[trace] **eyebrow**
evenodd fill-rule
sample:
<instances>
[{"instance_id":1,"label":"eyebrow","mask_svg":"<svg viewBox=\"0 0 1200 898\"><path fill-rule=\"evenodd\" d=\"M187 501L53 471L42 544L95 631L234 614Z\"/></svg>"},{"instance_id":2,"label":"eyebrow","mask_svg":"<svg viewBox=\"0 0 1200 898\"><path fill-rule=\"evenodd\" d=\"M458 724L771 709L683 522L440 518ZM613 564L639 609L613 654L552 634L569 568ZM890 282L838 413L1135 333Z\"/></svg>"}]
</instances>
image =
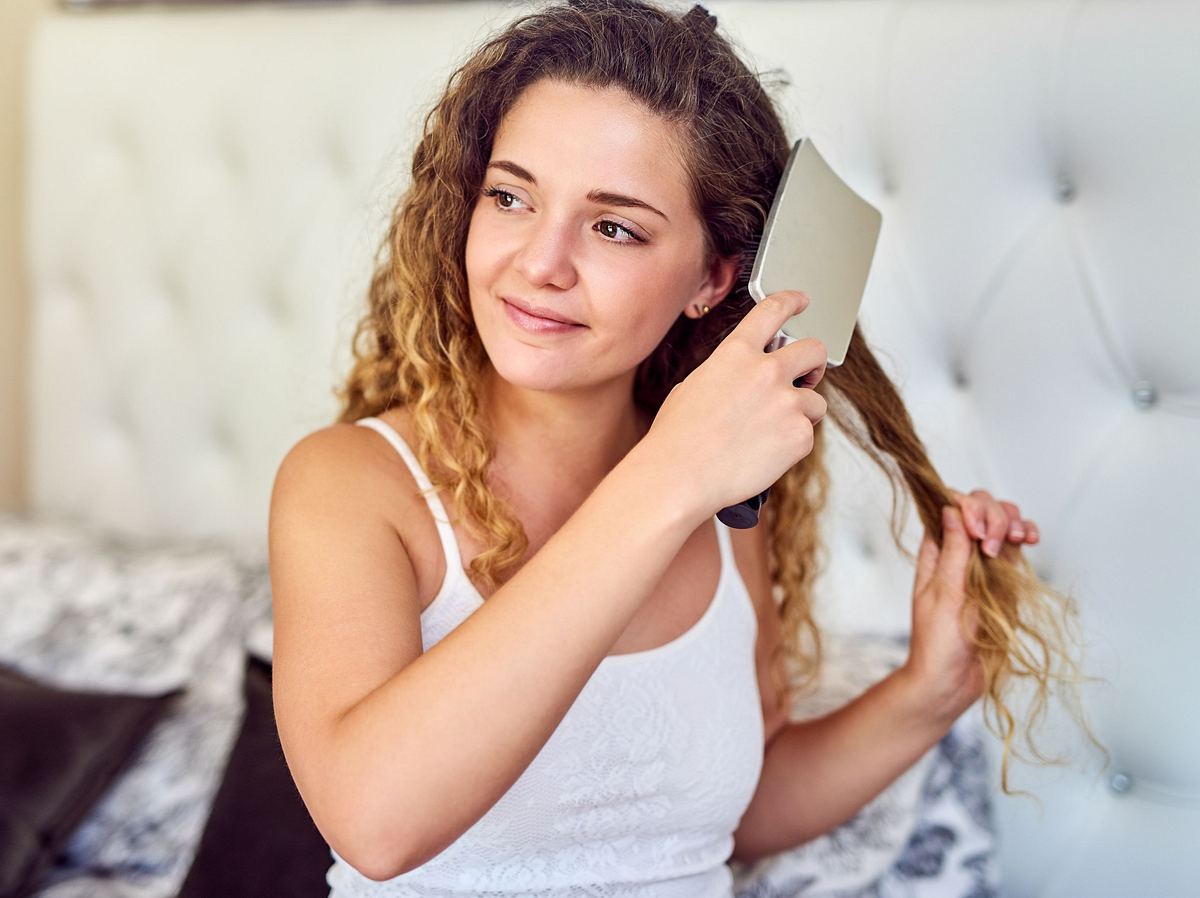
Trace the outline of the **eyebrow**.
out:
<instances>
[{"instance_id":1,"label":"eyebrow","mask_svg":"<svg viewBox=\"0 0 1200 898\"><path fill-rule=\"evenodd\" d=\"M642 208L655 213L669 222L669 218L661 211L642 200L626 195L610 191L600 190L592 190L587 195L587 199L594 203L625 207ZM497 160L489 163L488 168L498 168L525 180L537 187L536 178L525 168L513 162L505 160Z\"/></svg>"}]
</instances>

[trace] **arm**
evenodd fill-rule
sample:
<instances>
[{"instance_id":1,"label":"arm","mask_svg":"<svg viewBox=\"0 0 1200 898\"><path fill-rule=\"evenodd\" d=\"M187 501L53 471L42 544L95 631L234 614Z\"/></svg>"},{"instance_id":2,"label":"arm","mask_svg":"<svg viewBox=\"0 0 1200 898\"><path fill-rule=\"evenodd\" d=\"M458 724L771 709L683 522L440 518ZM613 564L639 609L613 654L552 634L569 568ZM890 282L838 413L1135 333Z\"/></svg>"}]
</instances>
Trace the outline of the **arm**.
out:
<instances>
[{"instance_id":1,"label":"arm","mask_svg":"<svg viewBox=\"0 0 1200 898\"><path fill-rule=\"evenodd\" d=\"M378 477L346 483L368 467L345 442L330 441L281 465L271 511L271 576L276 608L276 714L288 763L322 833L346 860L372 878L386 879L416 867L446 848L494 805L534 759L677 553L704 518L674 480L663 481L664 465L640 443L615 467L552 538L479 608L437 644L421 654L419 609L408 557L397 541L378 536L371 491L378 492ZM377 658L367 677L364 658Z\"/></svg>"},{"instance_id":2,"label":"arm","mask_svg":"<svg viewBox=\"0 0 1200 898\"><path fill-rule=\"evenodd\" d=\"M947 732L957 716L930 710L925 692L906 668L900 668L842 708L817 719L788 723L768 744L759 785L735 832L733 858L746 863L800 845L843 824L921 758Z\"/></svg>"},{"instance_id":3,"label":"arm","mask_svg":"<svg viewBox=\"0 0 1200 898\"><path fill-rule=\"evenodd\" d=\"M818 719L786 724L768 744L759 785L735 833L734 858L744 863L801 844L842 824L918 760L983 693L983 674L971 636L978 627L978 611L966 603L966 571L973 547L957 508L942 506L942 546L926 530L917 558L909 655L907 663L847 705Z\"/></svg>"}]
</instances>

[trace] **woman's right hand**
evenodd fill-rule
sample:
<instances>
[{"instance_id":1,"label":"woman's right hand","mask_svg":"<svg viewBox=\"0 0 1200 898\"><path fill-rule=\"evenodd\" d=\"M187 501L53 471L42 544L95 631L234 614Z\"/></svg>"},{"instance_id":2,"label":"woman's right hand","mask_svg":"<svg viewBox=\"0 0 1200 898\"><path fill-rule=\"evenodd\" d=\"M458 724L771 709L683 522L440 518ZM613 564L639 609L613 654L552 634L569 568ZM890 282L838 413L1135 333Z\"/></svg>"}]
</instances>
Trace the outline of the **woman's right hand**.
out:
<instances>
[{"instance_id":1,"label":"woman's right hand","mask_svg":"<svg viewBox=\"0 0 1200 898\"><path fill-rule=\"evenodd\" d=\"M828 349L816 338L799 339L771 352L764 351L786 321L809 305L808 295L794 290L771 294L752 308L703 363L672 389L663 402L643 443L659 463L672 469L672 480L686 490L689 503L698 501L705 518L762 492L813 450L815 426L827 412L827 401L813 389L825 375Z\"/></svg>"}]
</instances>

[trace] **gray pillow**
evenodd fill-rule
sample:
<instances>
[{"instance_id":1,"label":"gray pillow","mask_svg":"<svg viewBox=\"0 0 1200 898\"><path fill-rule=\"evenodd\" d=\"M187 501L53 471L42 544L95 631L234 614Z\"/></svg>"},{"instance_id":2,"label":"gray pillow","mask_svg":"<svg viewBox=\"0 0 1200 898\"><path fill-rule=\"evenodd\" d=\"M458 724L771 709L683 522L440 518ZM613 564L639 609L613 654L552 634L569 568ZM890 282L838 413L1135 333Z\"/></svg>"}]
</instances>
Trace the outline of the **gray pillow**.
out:
<instances>
[{"instance_id":1,"label":"gray pillow","mask_svg":"<svg viewBox=\"0 0 1200 898\"><path fill-rule=\"evenodd\" d=\"M13 898L31 894L39 877L52 866L71 833L137 751L149 731L182 690L156 695L131 695L79 690L65 690L32 680L10 666L0 665L0 788L0 895Z\"/></svg>"},{"instance_id":2,"label":"gray pillow","mask_svg":"<svg viewBox=\"0 0 1200 898\"><path fill-rule=\"evenodd\" d=\"M213 541L125 541L66 520L24 519L0 513L0 662L16 663L37 680L64 688L94 688L110 692L147 694L184 689L149 733L133 762L121 770L74 831L37 887L39 898L138 894L146 898L167 898L176 894L191 862L241 721L244 637L250 622L271 619L265 550L232 548Z\"/></svg>"}]
</instances>

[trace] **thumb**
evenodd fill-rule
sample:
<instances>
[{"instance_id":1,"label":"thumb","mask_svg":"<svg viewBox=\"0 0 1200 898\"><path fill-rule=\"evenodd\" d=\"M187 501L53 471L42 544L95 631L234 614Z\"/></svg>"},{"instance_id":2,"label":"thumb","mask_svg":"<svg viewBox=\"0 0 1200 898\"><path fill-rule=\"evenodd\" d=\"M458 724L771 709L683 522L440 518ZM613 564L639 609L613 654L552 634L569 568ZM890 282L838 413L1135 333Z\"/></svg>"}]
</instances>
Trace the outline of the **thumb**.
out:
<instances>
[{"instance_id":1,"label":"thumb","mask_svg":"<svg viewBox=\"0 0 1200 898\"><path fill-rule=\"evenodd\" d=\"M950 589L959 589L965 580L967 566L971 552L971 541L965 530L961 513L957 508L948 505L943 507L943 543L939 557L937 575Z\"/></svg>"},{"instance_id":2,"label":"thumb","mask_svg":"<svg viewBox=\"0 0 1200 898\"><path fill-rule=\"evenodd\" d=\"M789 319L806 308L811 300L803 291L786 290L768 295L745 315L735 328L733 332L752 341L755 347L759 349L765 348Z\"/></svg>"},{"instance_id":3,"label":"thumb","mask_svg":"<svg viewBox=\"0 0 1200 898\"><path fill-rule=\"evenodd\" d=\"M915 592L919 594L925 591L933 577L937 567L940 552L936 542L926 528L921 544L916 561Z\"/></svg>"}]
</instances>

